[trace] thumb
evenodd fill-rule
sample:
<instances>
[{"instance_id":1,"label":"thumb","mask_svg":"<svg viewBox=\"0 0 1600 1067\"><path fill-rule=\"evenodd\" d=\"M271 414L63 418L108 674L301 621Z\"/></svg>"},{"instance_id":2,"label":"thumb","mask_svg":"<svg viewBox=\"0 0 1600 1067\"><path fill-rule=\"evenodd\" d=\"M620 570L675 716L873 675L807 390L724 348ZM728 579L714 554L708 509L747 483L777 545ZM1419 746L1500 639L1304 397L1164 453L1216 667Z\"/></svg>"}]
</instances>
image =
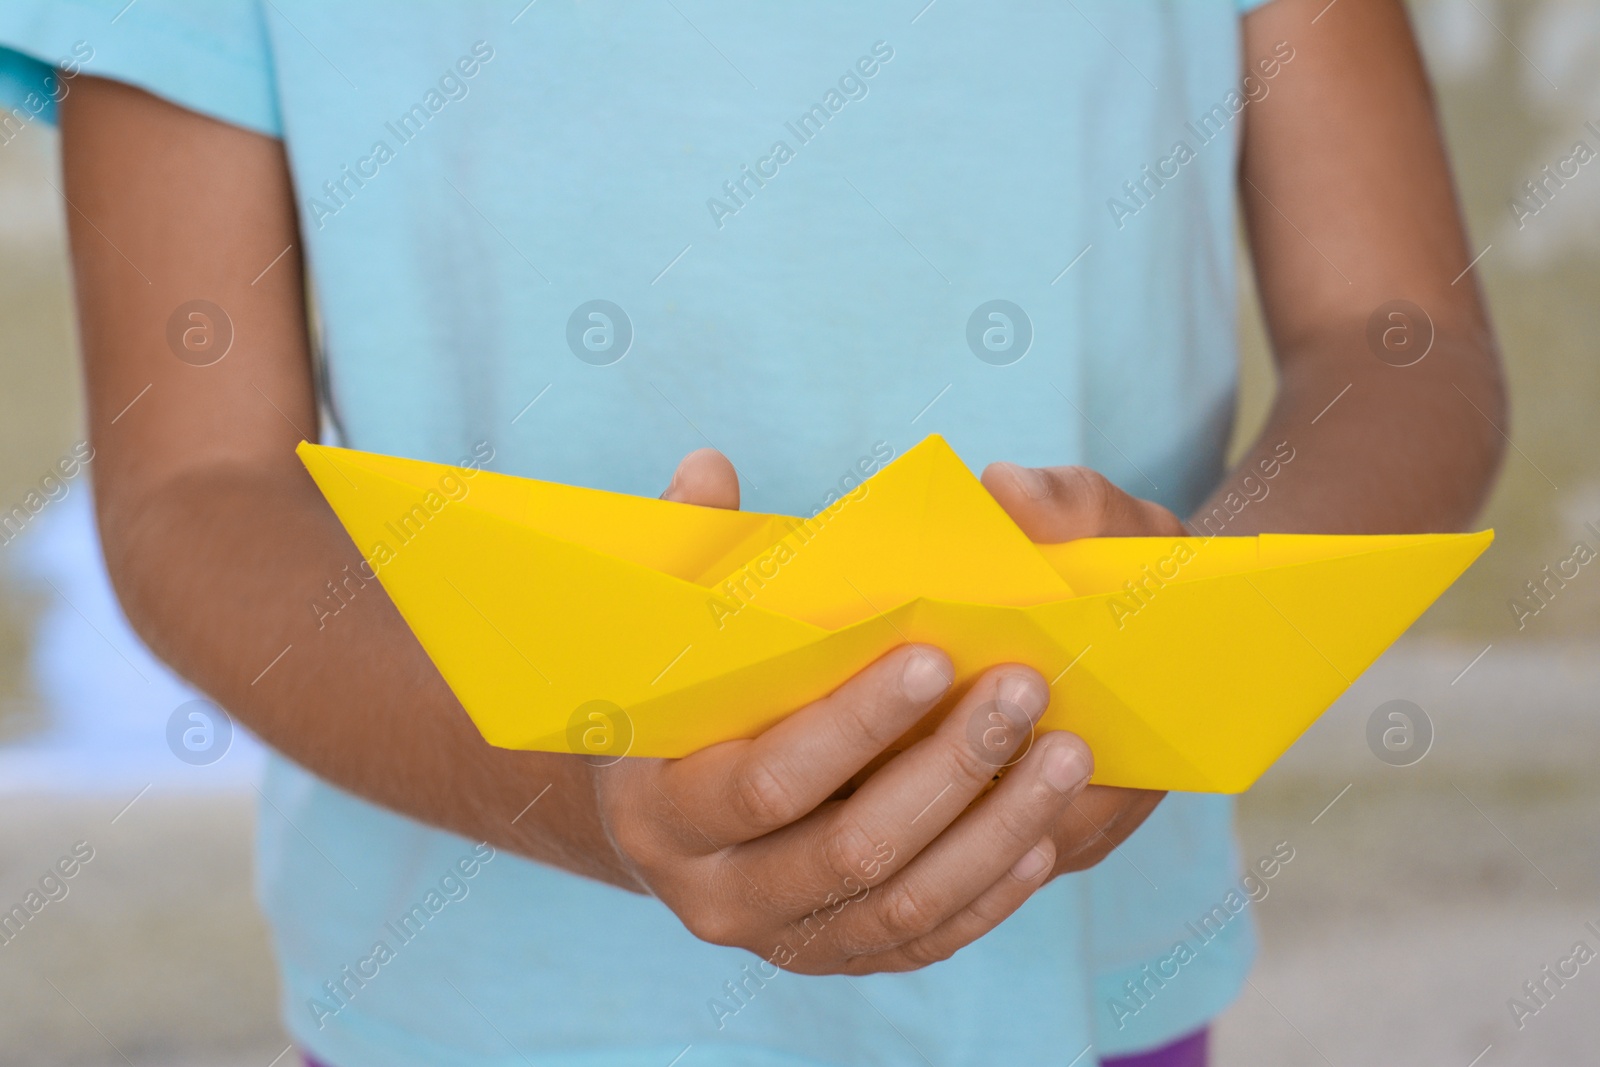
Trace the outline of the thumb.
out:
<instances>
[{"instance_id":1,"label":"thumb","mask_svg":"<svg viewBox=\"0 0 1600 1067\"><path fill-rule=\"evenodd\" d=\"M1004 462L991 463L982 474L982 483L1023 531L1037 543L1058 543L1085 537L1130 536L1181 536L1187 533L1181 522L1164 507L1129 495L1095 470L1079 466L1029 468Z\"/></svg>"},{"instance_id":2,"label":"thumb","mask_svg":"<svg viewBox=\"0 0 1600 1067\"><path fill-rule=\"evenodd\" d=\"M679 464L667 489L660 497L665 500L735 510L740 507L740 492L737 472L731 462L721 453L711 448L702 448L687 455Z\"/></svg>"}]
</instances>

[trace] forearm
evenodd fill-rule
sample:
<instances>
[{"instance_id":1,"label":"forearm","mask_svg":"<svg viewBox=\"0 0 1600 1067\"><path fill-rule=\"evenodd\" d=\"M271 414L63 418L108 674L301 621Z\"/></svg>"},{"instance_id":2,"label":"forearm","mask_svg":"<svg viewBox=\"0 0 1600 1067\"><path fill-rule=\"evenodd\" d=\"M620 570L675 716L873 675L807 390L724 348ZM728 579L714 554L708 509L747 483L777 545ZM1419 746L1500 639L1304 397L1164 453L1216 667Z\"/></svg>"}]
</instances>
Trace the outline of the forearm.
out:
<instances>
[{"instance_id":1,"label":"forearm","mask_svg":"<svg viewBox=\"0 0 1600 1067\"><path fill-rule=\"evenodd\" d=\"M1410 367L1390 367L1367 352L1361 322L1302 342L1280 360L1281 379L1266 425L1236 465L1188 521L1198 535L1248 535L1261 532L1370 533L1442 532L1463 529L1482 508L1505 449L1505 395L1488 330L1439 324L1439 335L1425 358Z\"/></svg>"},{"instance_id":2,"label":"forearm","mask_svg":"<svg viewBox=\"0 0 1600 1067\"><path fill-rule=\"evenodd\" d=\"M588 876L635 889L599 826L589 768L578 756L500 750L484 742L376 580L343 588L342 608L326 587L355 572L360 557L306 475L288 466L269 471L217 465L173 479L135 506L103 506L101 522L109 569L131 622L153 649L270 745L334 785L424 822ZM316 600L339 608L331 615L312 607Z\"/></svg>"}]
</instances>

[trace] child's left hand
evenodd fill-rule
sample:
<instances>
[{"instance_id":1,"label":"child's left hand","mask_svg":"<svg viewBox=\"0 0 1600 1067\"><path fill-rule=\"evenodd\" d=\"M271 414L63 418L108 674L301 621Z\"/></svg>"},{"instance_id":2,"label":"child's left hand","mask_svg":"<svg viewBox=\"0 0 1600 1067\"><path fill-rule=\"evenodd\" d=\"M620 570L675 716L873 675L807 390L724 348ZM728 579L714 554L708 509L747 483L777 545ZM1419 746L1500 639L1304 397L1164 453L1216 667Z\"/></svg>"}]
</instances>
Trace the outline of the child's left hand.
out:
<instances>
[{"instance_id":1,"label":"child's left hand","mask_svg":"<svg viewBox=\"0 0 1600 1067\"><path fill-rule=\"evenodd\" d=\"M1057 543L1087 537L1116 536L1191 536L1181 521L1163 506L1128 495L1095 470L1076 466L1028 468L1009 463L993 463L984 470L981 481L1022 530L1038 543ZM1166 794L1161 791L1090 785L1079 795L1053 834L1056 845L1056 875L1093 867L1138 828Z\"/></svg>"}]
</instances>

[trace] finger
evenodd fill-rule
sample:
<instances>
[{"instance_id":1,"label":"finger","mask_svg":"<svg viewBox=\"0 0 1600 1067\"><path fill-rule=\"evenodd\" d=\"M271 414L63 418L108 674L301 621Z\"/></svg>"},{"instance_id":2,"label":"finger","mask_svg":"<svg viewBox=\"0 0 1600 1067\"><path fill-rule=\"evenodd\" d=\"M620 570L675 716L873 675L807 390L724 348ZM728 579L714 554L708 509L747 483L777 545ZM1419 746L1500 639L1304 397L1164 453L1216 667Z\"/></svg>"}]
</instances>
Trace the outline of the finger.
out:
<instances>
[{"instance_id":1,"label":"finger","mask_svg":"<svg viewBox=\"0 0 1600 1067\"><path fill-rule=\"evenodd\" d=\"M970 902L925 935L882 952L855 957L849 961L845 973L864 974L915 970L947 959L962 948L990 932L1011 915L1035 892L1047 882L1056 863L1054 845L1050 837L1043 837L1005 873Z\"/></svg>"},{"instance_id":2,"label":"finger","mask_svg":"<svg viewBox=\"0 0 1600 1067\"><path fill-rule=\"evenodd\" d=\"M1131 496L1094 470L1079 466L1028 468L1007 462L991 463L982 474L982 482L1022 530L1036 543L1058 543L1085 537L1182 535L1187 532L1177 517L1160 505Z\"/></svg>"},{"instance_id":3,"label":"finger","mask_svg":"<svg viewBox=\"0 0 1600 1067\"><path fill-rule=\"evenodd\" d=\"M1036 670L1020 665L1006 665L983 674L931 734L900 753L869 778L845 801L830 803L799 824L750 844L742 860L760 871L765 883L782 889L769 903L782 914L802 915L830 893L846 896L893 876L939 835L992 781L998 770L1025 752L1032 741L1032 730L1049 702L1049 688Z\"/></svg>"},{"instance_id":4,"label":"finger","mask_svg":"<svg viewBox=\"0 0 1600 1067\"><path fill-rule=\"evenodd\" d=\"M1041 839L1047 837L1085 786L1092 769L1092 756L1082 740L1069 732L1053 731L1042 735L1025 756L984 798L965 811L895 876L872 890L861 906L850 909L835 925L835 946L849 955L878 953L928 936L986 892L1027 857ZM1035 872L1025 863L1016 880L1033 883Z\"/></svg>"},{"instance_id":5,"label":"finger","mask_svg":"<svg viewBox=\"0 0 1600 1067\"><path fill-rule=\"evenodd\" d=\"M1166 792L1091 785L1073 801L1057 826L1055 836L1058 847L1058 866L1062 872L1083 870L1096 865L1131 836L1156 808L1165 796Z\"/></svg>"},{"instance_id":6,"label":"finger","mask_svg":"<svg viewBox=\"0 0 1600 1067\"><path fill-rule=\"evenodd\" d=\"M737 472L726 456L712 448L702 448L687 455L679 464L667 489L660 497L665 500L735 510L740 507L740 492Z\"/></svg>"},{"instance_id":7,"label":"finger","mask_svg":"<svg viewBox=\"0 0 1600 1067\"><path fill-rule=\"evenodd\" d=\"M868 762L917 724L945 696L955 676L947 655L932 646L912 645L891 652L851 678L834 693L790 715L753 740L714 746L666 767L663 786L685 810L698 812L706 834L721 846L753 840L807 817Z\"/></svg>"}]
</instances>

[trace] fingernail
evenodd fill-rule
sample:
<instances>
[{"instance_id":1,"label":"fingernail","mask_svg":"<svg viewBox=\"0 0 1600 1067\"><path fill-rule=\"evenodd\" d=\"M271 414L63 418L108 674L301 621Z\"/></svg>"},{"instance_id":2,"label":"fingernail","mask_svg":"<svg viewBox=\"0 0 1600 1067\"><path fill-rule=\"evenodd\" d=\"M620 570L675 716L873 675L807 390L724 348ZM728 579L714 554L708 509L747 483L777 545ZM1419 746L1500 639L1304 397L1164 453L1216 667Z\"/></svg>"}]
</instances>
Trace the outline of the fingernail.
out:
<instances>
[{"instance_id":1,"label":"fingernail","mask_svg":"<svg viewBox=\"0 0 1600 1067\"><path fill-rule=\"evenodd\" d=\"M1024 467L1013 463L1006 463L1014 478L1027 496L1033 499L1043 499L1049 495L1049 480L1043 472L1035 468Z\"/></svg>"},{"instance_id":2,"label":"fingernail","mask_svg":"<svg viewBox=\"0 0 1600 1067\"><path fill-rule=\"evenodd\" d=\"M1059 791L1065 793L1076 789L1088 775L1088 768L1079 749L1073 746L1057 744L1051 747L1045 756L1042 768L1042 775L1047 784Z\"/></svg>"},{"instance_id":3,"label":"fingernail","mask_svg":"<svg viewBox=\"0 0 1600 1067\"><path fill-rule=\"evenodd\" d=\"M1029 881L1035 878L1045 870L1049 862L1049 858L1046 849L1041 845L1037 845L1016 862L1010 872L1012 877L1020 881Z\"/></svg>"},{"instance_id":4,"label":"fingernail","mask_svg":"<svg viewBox=\"0 0 1600 1067\"><path fill-rule=\"evenodd\" d=\"M1050 694L1048 689L1036 674L1017 674L1009 676L1000 684L998 696L1001 701L1013 704L1021 708L1031 721L1037 722L1044 712L1049 702Z\"/></svg>"},{"instance_id":5,"label":"fingernail","mask_svg":"<svg viewBox=\"0 0 1600 1067\"><path fill-rule=\"evenodd\" d=\"M948 689L951 679L947 676L944 666L933 656L919 649L909 656L903 669L901 684L903 693L914 702L924 702L934 699Z\"/></svg>"}]
</instances>

